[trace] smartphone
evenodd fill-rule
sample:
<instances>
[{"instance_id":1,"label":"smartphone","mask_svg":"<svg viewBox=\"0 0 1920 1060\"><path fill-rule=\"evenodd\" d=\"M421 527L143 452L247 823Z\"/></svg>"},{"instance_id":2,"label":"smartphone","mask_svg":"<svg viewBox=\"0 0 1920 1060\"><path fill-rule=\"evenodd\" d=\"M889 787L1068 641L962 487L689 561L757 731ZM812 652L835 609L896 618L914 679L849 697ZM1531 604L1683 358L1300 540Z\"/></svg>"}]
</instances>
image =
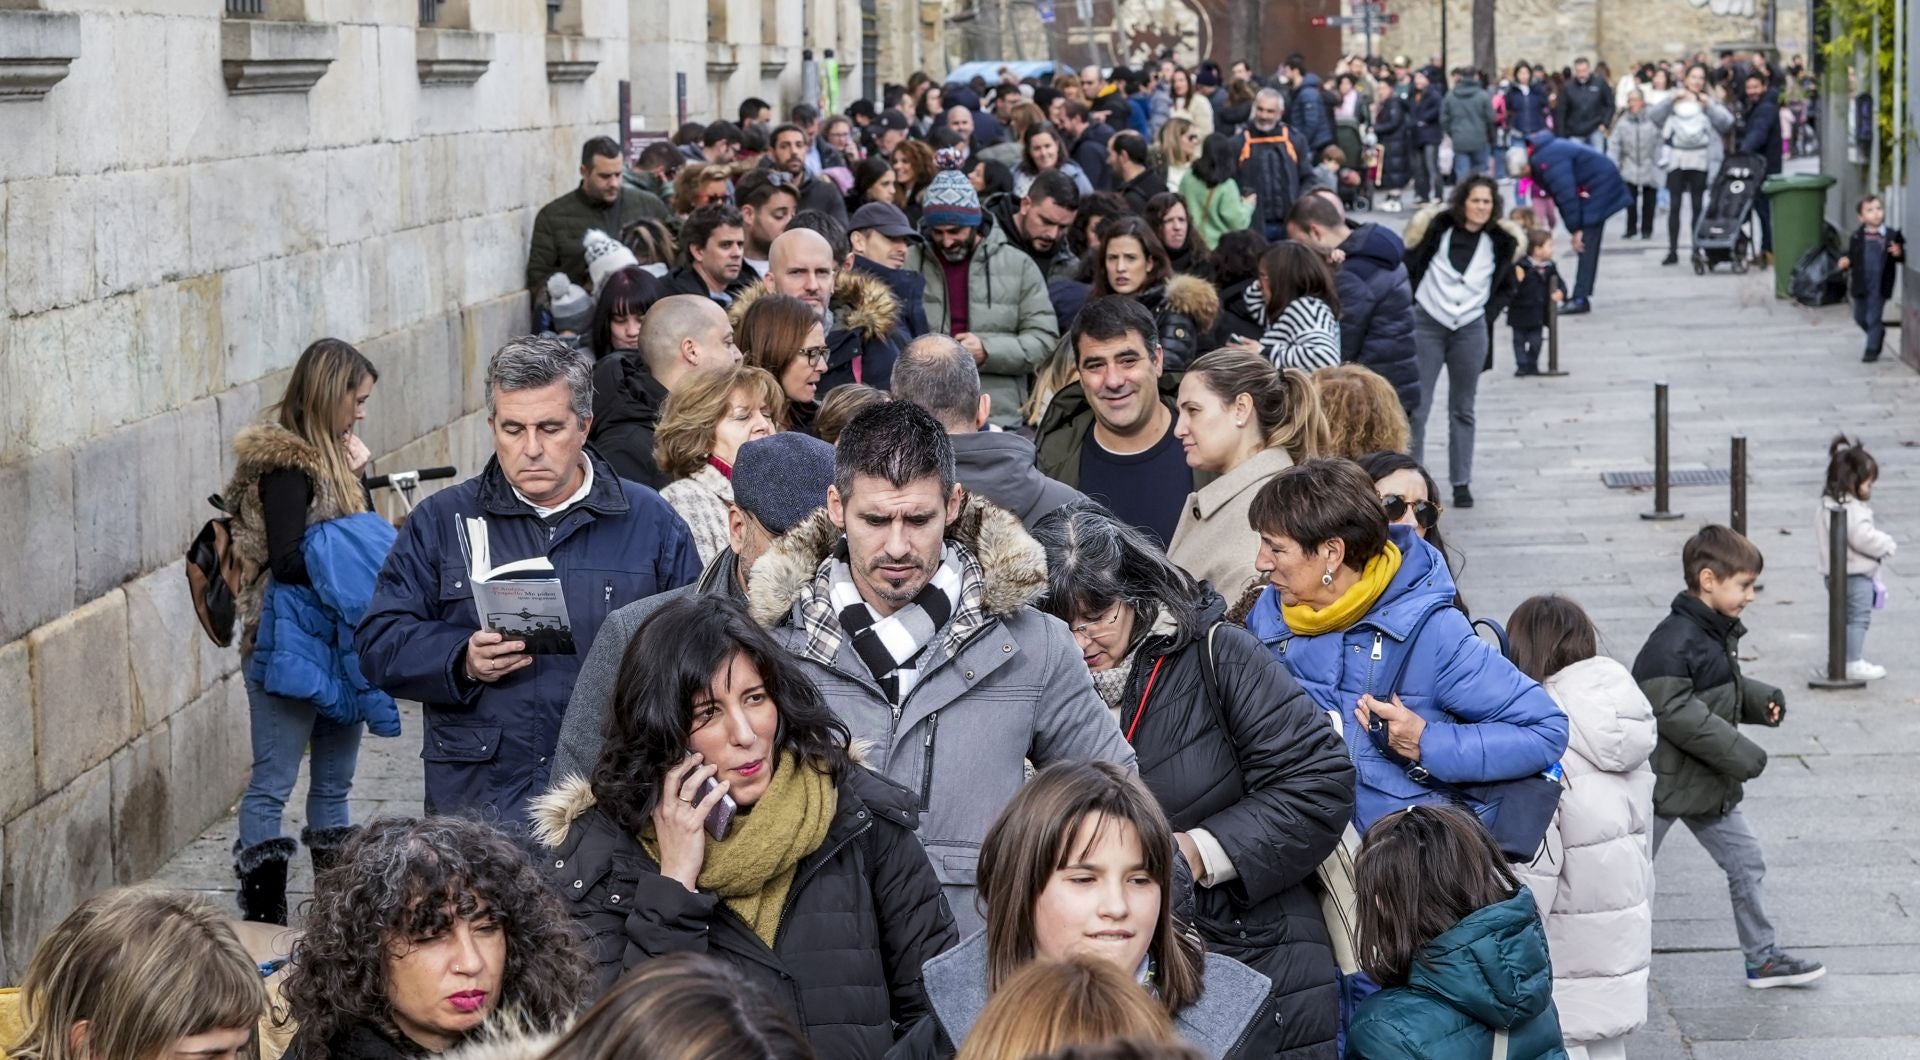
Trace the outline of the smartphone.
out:
<instances>
[{"instance_id":1,"label":"smartphone","mask_svg":"<svg viewBox=\"0 0 1920 1060\"><path fill-rule=\"evenodd\" d=\"M725 840L738 806L730 795L724 795L710 810L705 819L706 832L716 841ZM696 804L705 799L720 783L716 777L709 777L700 784L693 799Z\"/></svg>"}]
</instances>

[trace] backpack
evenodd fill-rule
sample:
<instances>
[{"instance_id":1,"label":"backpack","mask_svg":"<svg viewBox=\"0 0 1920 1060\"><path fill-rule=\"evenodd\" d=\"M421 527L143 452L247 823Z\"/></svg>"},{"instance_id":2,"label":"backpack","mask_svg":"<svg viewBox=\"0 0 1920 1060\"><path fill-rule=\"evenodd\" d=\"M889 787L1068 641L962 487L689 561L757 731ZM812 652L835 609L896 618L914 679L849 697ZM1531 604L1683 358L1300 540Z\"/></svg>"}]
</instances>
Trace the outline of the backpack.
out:
<instances>
[{"instance_id":1,"label":"backpack","mask_svg":"<svg viewBox=\"0 0 1920 1060\"><path fill-rule=\"evenodd\" d=\"M202 629L216 646L223 648L232 645L237 609L237 598L244 585L238 558L232 550L231 514L221 494L214 494L208 497L209 504L224 514L207 521L187 548L185 555L185 571L193 604Z\"/></svg>"}]
</instances>

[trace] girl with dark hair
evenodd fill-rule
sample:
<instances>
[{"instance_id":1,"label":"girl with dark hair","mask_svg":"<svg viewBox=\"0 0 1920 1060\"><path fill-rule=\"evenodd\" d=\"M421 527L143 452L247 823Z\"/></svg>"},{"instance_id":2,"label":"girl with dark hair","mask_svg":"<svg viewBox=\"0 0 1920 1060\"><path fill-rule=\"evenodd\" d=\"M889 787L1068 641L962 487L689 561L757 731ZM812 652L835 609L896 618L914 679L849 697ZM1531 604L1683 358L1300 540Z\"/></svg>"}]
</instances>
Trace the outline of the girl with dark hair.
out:
<instances>
[{"instance_id":1,"label":"girl with dark hair","mask_svg":"<svg viewBox=\"0 0 1920 1060\"><path fill-rule=\"evenodd\" d=\"M1081 195L1091 195L1094 189L1084 170L1067 156L1067 147L1059 131L1050 122L1040 122L1029 127L1021 141L1022 151L1021 162L1012 170L1013 191L1016 196L1025 196L1037 176L1045 170L1056 169L1072 177Z\"/></svg>"},{"instance_id":2,"label":"girl with dark hair","mask_svg":"<svg viewBox=\"0 0 1920 1060\"><path fill-rule=\"evenodd\" d=\"M1263 325L1250 317L1245 295L1248 288L1260 283L1260 263L1270 246L1263 232L1250 228L1224 234L1208 255L1198 274L1215 285L1220 294L1221 312L1214 339L1215 345L1229 345L1237 338L1258 339L1264 331Z\"/></svg>"},{"instance_id":3,"label":"girl with dark hair","mask_svg":"<svg viewBox=\"0 0 1920 1060\"><path fill-rule=\"evenodd\" d=\"M763 991L722 961L693 951L662 956L625 975L555 1043L538 1054L541 1060L715 1060L814 1060L815 1052L786 1013Z\"/></svg>"},{"instance_id":4,"label":"girl with dark hair","mask_svg":"<svg viewBox=\"0 0 1920 1060\"><path fill-rule=\"evenodd\" d=\"M1360 1004L1347 1030L1347 1060L1484 1060L1489 1056L1544 1060L1565 1056L1551 990L1548 944L1537 907L1483 827L1471 814L1450 806L1421 805L1383 818L1367 832L1355 866L1356 891L1364 898L1358 905L1358 945L1362 970L1383 988Z\"/></svg>"},{"instance_id":5,"label":"girl with dark hair","mask_svg":"<svg viewBox=\"0 0 1920 1060\"><path fill-rule=\"evenodd\" d=\"M1109 218L1099 229L1100 263L1094 270L1089 300L1116 294L1132 296L1154 315L1166 370L1178 372L1208 347L1219 310L1218 292L1211 285L1194 277L1176 274L1152 224L1139 216L1130 214Z\"/></svg>"},{"instance_id":6,"label":"girl with dark hair","mask_svg":"<svg viewBox=\"0 0 1920 1060\"><path fill-rule=\"evenodd\" d=\"M976 875L988 925L953 949L928 961L921 972L933 1016L893 1052L896 1059L950 1056L976 1027L989 1000L1035 960L1057 961L1084 955L1107 961L1137 981L1170 1016L1180 1037L1211 1057L1244 1060L1276 1056L1294 1015L1277 1017L1282 1001L1267 977L1216 951L1175 916L1176 836L1154 795L1126 769L1106 762L1057 763L1041 770L1010 800L984 838ZM1333 1004L1330 960L1318 1004L1299 1006L1309 1023L1329 1039L1319 1052L1331 1056ZM1276 851L1249 851L1263 861Z\"/></svg>"},{"instance_id":7,"label":"girl with dark hair","mask_svg":"<svg viewBox=\"0 0 1920 1060\"><path fill-rule=\"evenodd\" d=\"M1571 737L1563 762L1565 787L1540 857L1515 871L1533 891L1545 921L1554 971L1554 994L1569 1055L1589 1060L1625 1057L1624 1037L1646 1021L1653 879L1650 849L1655 776L1649 762L1657 738L1653 709L1626 666L1599 653L1597 631L1579 604L1561 595L1529 597L1512 613L1507 626L1517 666L1540 682L1568 717Z\"/></svg>"},{"instance_id":8,"label":"girl with dark hair","mask_svg":"<svg viewBox=\"0 0 1920 1060\"><path fill-rule=\"evenodd\" d=\"M898 205L898 184L894 166L886 156L874 154L859 162L853 172L853 184L846 197L846 205L849 216L868 202L881 202L891 205Z\"/></svg>"},{"instance_id":9,"label":"girl with dark hair","mask_svg":"<svg viewBox=\"0 0 1920 1060\"><path fill-rule=\"evenodd\" d=\"M1192 273L1199 259L1195 252L1196 240L1192 237L1189 213L1182 199L1171 192L1163 192L1150 199L1144 216L1152 230L1159 236L1166 251L1173 271L1180 273Z\"/></svg>"},{"instance_id":10,"label":"girl with dark hair","mask_svg":"<svg viewBox=\"0 0 1920 1060\"><path fill-rule=\"evenodd\" d=\"M1239 343L1238 348L1261 354L1277 368L1297 368L1308 372L1341 363L1340 303L1334 271L1323 252L1309 244L1288 240L1272 245L1261 260L1261 283L1247 288L1242 296L1245 309L1253 319L1263 322L1264 330L1258 340Z\"/></svg>"},{"instance_id":11,"label":"girl with dark hair","mask_svg":"<svg viewBox=\"0 0 1920 1060\"><path fill-rule=\"evenodd\" d=\"M586 987L586 960L558 899L542 882L522 849L499 830L457 816L375 819L346 847L337 865L317 877L313 899L305 907L305 931L293 943L291 971L281 988L287 1020L298 1028L286 1054L292 1060L398 1060L445 1052L471 1035L495 1012L511 1012L532 1032L554 1032L572 1016Z\"/></svg>"},{"instance_id":12,"label":"girl with dark hair","mask_svg":"<svg viewBox=\"0 0 1920 1060\"><path fill-rule=\"evenodd\" d=\"M1032 531L1047 553L1048 591L1040 605L1072 628L1095 686L1139 756L1140 778L1178 829L1175 838L1197 880L1195 923L1209 948L1243 962L1271 978L1281 1001L1282 1049L1308 1049L1334 1038L1334 964L1308 879L1337 842L1350 812L1352 772L1333 730L1281 665L1246 631L1223 622L1225 603L1215 590L1176 567L1150 539L1094 502L1082 500L1053 511ZM1252 545L1238 558L1251 577Z\"/></svg>"},{"instance_id":13,"label":"girl with dark hair","mask_svg":"<svg viewBox=\"0 0 1920 1060\"><path fill-rule=\"evenodd\" d=\"M538 803L534 816L549 881L568 901L594 955L599 990L662 954L701 949L725 961L769 993L826 1057L879 1057L927 1011L917 971L928 958L951 945L956 935L934 871L914 833L920 806L916 796L853 762L847 730L790 655L733 600L688 597L663 605L640 627L622 657L604 747L591 779L568 777Z\"/></svg>"},{"instance_id":14,"label":"girl with dark hair","mask_svg":"<svg viewBox=\"0 0 1920 1060\"><path fill-rule=\"evenodd\" d=\"M1838 573L1846 579L1846 643L1847 677L1859 680L1876 680L1886 676L1886 667L1864 660L1864 643L1875 603L1881 593L1879 573L1882 564L1893 557L1898 545L1892 536L1874 525L1874 514L1870 504L1879 471L1877 462L1856 440L1840 434L1830 444L1830 460L1815 526L1819 568L1824 578L1836 576L1830 568L1831 513L1837 509L1846 512L1846 570Z\"/></svg>"},{"instance_id":15,"label":"girl with dark hair","mask_svg":"<svg viewBox=\"0 0 1920 1060\"><path fill-rule=\"evenodd\" d=\"M622 351L637 350L643 322L652 305L670 293L664 282L638 267L630 266L619 270L607 279L597 299L588 333L588 350L598 362Z\"/></svg>"},{"instance_id":16,"label":"girl with dark hair","mask_svg":"<svg viewBox=\"0 0 1920 1060\"><path fill-rule=\"evenodd\" d=\"M982 202L994 196L1011 195L1015 184L1012 172L1004 163L975 154L962 163L962 168Z\"/></svg>"},{"instance_id":17,"label":"girl with dark hair","mask_svg":"<svg viewBox=\"0 0 1920 1060\"><path fill-rule=\"evenodd\" d=\"M1199 155L1177 190L1187 205L1192 222L1193 233L1203 249L1212 250L1225 234L1247 228L1254 218L1255 195L1250 192L1243 195L1236 180L1239 167L1239 146L1237 138L1215 133L1206 137Z\"/></svg>"},{"instance_id":18,"label":"girl with dark hair","mask_svg":"<svg viewBox=\"0 0 1920 1060\"><path fill-rule=\"evenodd\" d=\"M1470 489L1475 435L1475 405L1479 376L1491 366L1491 331L1518 286L1515 267L1527 248L1525 234L1504 218L1498 185L1492 178L1477 174L1459 182L1448 206L1425 209L1410 222L1405 234L1407 275L1414 292L1414 342L1421 375L1420 401L1412 418L1412 457L1424 464L1424 434L1443 368L1448 378L1448 461L1454 508L1471 508L1474 502Z\"/></svg>"}]
</instances>

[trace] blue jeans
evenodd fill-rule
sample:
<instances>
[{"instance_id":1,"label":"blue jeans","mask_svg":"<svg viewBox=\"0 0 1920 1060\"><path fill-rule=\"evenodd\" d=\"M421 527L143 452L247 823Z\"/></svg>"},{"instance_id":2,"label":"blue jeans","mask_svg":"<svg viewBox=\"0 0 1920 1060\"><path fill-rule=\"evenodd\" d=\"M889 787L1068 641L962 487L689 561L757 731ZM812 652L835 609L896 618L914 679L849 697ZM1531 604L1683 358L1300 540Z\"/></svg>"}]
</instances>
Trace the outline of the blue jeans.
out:
<instances>
[{"instance_id":1,"label":"blue jeans","mask_svg":"<svg viewBox=\"0 0 1920 1060\"><path fill-rule=\"evenodd\" d=\"M307 806L307 826L312 829L345 827L350 824L347 800L353 782L363 725L340 725L319 715L311 703L272 695L250 677L246 683L249 703L253 765L250 781L239 807L239 850L245 850L280 836L284 809L310 745L312 758Z\"/></svg>"},{"instance_id":2,"label":"blue jeans","mask_svg":"<svg viewBox=\"0 0 1920 1060\"><path fill-rule=\"evenodd\" d=\"M1472 174L1484 174L1488 172L1491 159L1490 148L1484 147L1474 151L1463 152L1456 150L1453 159L1453 171L1456 184Z\"/></svg>"},{"instance_id":3,"label":"blue jeans","mask_svg":"<svg viewBox=\"0 0 1920 1060\"><path fill-rule=\"evenodd\" d=\"M1876 357L1881 353L1884 340L1884 300L1879 294L1877 277L1870 285L1874 293L1864 296L1853 296L1852 301L1854 321L1865 333L1865 353Z\"/></svg>"},{"instance_id":4,"label":"blue jeans","mask_svg":"<svg viewBox=\"0 0 1920 1060\"><path fill-rule=\"evenodd\" d=\"M1845 588L1846 614L1846 661L1850 663L1864 660L1864 642L1870 626L1873 600L1875 595L1873 576L1865 574L1847 574Z\"/></svg>"}]
</instances>

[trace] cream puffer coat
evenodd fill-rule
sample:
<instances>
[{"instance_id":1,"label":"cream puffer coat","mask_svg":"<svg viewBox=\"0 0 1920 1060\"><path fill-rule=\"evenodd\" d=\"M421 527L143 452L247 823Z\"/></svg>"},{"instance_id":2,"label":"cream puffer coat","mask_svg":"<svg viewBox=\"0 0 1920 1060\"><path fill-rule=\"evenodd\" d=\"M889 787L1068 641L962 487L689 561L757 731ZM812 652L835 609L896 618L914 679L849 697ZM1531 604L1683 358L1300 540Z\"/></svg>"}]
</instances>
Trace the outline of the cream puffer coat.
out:
<instances>
[{"instance_id":1,"label":"cream puffer coat","mask_svg":"<svg viewBox=\"0 0 1920 1060\"><path fill-rule=\"evenodd\" d=\"M1653 775L1649 760L1657 739L1652 707L1625 666L1602 655L1569 665L1542 683L1570 720L1570 737L1564 761L1565 791L1542 853L1531 866L1515 866L1538 900L1546 923L1554 978L1554 1000L1568 1044L1623 1037L1646 1021L1651 942Z\"/></svg>"},{"instance_id":2,"label":"cream puffer coat","mask_svg":"<svg viewBox=\"0 0 1920 1060\"><path fill-rule=\"evenodd\" d=\"M1895 538L1874 526L1874 512L1868 503L1855 497L1839 501L1824 497L1816 513L1815 530L1818 570L1823 577L1827 575L1830 562L1830 514L1837 506L1846 512L1847 561L1846 575L1872 575L1877 573L1882 563L1892 558L1897 550Z\"/></svg>"}]
</instances>

